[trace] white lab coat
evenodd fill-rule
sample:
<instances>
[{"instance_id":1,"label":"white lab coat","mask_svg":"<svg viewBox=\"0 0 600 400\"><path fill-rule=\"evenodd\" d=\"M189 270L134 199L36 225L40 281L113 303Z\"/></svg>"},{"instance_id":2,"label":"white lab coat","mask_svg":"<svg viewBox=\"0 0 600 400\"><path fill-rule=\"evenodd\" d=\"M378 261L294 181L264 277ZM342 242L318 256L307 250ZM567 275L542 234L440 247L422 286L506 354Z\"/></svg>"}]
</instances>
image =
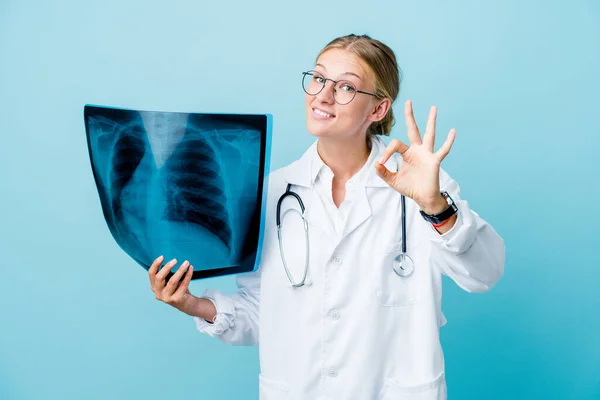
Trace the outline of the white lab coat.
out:
<instances>
[{"instance_id":1,"label":"white lab coat","mask_svg":"<svg viewBox=\"0 0 600 400\"><path fill-rule=\"evenodd\" d=\"M336 235L325 208L313 189L311 162L316 153L315 144L297 161L270 174L264 242L260 267L256 272L236 275L239 292L229 295L208 288L203 295L213 301L218 313L213 325L195 317L198 330L233 345L259 345L260 364L259 389L261 400L365 400L369 399L440 400L447 398L443 353L439 338L439 329L446 321L441 309L442 275L447 275L468 292L484 292L490 290L503 274L505 255L503 239L460 198L458 184L442 169L440 173L440 187L452 196L459 209L456 225L442 236L423 219L415 202L407 197L407 253L415 260L415 271L408 277L399 277L392 269L393 258L401 251L401 195L377 176L373 166L367 170L364 186L359 189L343 235ZM308 286L292 288L282 264L278 245L276 223L276 203L289 182L304 201L309 227L310 259ZM295 213L284 218L283 238L286 260L295 280L299 280L303 272L305 248L303 224ZM387 161L386 167L394 172L403 161L397 153ZM290 207L298 208L297 203L288 197L282 205L282 214ZM386 144L376 137L373 142L379 155Z\"/></svg>"}]
</instances>

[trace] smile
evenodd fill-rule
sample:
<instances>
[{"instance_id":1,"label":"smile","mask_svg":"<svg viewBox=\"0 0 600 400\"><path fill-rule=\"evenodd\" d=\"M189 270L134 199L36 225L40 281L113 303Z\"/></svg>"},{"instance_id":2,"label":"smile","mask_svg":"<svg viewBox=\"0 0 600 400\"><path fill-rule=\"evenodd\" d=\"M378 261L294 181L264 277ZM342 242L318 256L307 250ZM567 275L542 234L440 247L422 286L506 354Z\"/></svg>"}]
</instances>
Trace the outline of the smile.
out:
<instances>
[{"instance_id":1,"label":"smile","mask_svg":"<svg viewBox=\"0 0 600 400\"><path fill-rule=\"evenodd\" d=\"M334 117L335 116L317 108L313 108L313 115L320 117L322 117L318 119L330 119Z\"/></svg>"}]
</instances>

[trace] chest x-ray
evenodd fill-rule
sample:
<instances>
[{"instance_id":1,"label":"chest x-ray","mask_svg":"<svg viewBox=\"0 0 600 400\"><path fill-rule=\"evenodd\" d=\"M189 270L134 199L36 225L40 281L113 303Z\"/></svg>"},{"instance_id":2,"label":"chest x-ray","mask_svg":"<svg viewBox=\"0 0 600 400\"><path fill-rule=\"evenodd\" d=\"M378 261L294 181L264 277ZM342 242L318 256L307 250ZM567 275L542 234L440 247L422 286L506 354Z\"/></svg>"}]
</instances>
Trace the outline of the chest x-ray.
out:
<instances>
[{"instance_id":1,"label":"chest x-ray","mask_svg":"<svg viewBox=\"0 0 600 400\"><path fill-rule=\"evenodd\" d=\"M272 115L216 114L143 111L85 105L84 114L90 160L104 217L115 242L138 264L147 269L156 257L163 254L166 261L176 257L180 263L187 259L194 267L193 279L252 271L258 266L261 252L269 166Z\"/></svg>"}]
</instances>

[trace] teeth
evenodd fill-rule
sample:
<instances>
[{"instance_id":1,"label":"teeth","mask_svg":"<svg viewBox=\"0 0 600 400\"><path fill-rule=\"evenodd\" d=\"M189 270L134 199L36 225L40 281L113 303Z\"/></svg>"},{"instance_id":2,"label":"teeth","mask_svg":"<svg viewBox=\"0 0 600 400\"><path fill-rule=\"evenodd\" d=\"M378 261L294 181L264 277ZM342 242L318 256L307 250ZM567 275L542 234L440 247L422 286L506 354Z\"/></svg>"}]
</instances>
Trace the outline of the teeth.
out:
<instances>
[{"instance_id":1,"label":"teeth","mask_svg":"<svg viewBox=\"0 0 600 400\"><path fill-rule=\"evenodd\" d=\"M314 112L319 115L325 117L329 118L333 116L332 115L327 113L323 111L318 109L314 109Z\"/></svg>"}]
</instances>

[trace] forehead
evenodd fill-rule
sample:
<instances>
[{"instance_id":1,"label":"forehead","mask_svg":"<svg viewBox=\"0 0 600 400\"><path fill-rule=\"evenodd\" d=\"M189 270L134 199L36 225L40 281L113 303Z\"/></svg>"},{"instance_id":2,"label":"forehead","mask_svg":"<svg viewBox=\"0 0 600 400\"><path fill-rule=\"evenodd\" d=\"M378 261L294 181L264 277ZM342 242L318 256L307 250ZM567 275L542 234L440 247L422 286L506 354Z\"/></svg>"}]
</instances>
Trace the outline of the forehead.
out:
<instances>
[{"instance_id":1,"label":"forehead","mask_svg":"<svg viewBox=\"0 0 600 400\"><path fill-rule=\"evenodd\" d=\"M320 69L325 71L330 77L347 78L352 78L352 75L348 75L345 73L350 73L359 76L362 80L366 80L370 78L367 67L363 61L359 57L348 51L339 49L330 49L321 55L318 59L316 68L322 66Z\"/></svg>"}]
</instances>

